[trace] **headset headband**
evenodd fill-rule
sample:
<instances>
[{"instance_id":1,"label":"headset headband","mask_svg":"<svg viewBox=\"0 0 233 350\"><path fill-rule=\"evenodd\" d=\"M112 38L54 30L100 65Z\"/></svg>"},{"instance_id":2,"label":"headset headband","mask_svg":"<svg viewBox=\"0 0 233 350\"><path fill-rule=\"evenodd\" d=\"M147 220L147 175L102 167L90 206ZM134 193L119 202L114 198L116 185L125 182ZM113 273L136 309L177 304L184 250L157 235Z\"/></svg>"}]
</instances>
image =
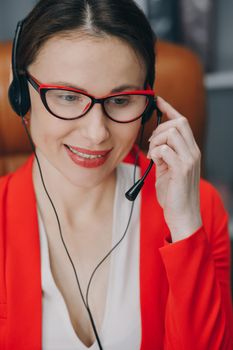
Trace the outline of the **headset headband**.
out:
<instances>
[{"instance_id":1,"label":"headset headband","mask_svg":"<svg viewBox=\"0 0 233 350\"><path fill-rule=\"evenodd\" d=\"M25 77L19 73L18 66L17 67L18 48L21 34L24 22L24 20L22 20L17 23L17 25L13 42L12 55L12 65L13 79L8 91L8 95L10 103L13 109L19 116L24 117L28 111L30 107L30 99L27 81Z\"/></svg>"},{"instance_id":2,"label":"headset headband","mask_svg":"<svg viewBox=\"0 0 233 350\"><path fill-rule=\"evenodd\" d=\"M15 32L14 41L13 39L12 57L12 63L13 77L17 77L18 75L17 58L17 54L19 43L19 39L22 29L24 21L22 20L18 22L17 25Z\"/></svg>"}]
</instances>

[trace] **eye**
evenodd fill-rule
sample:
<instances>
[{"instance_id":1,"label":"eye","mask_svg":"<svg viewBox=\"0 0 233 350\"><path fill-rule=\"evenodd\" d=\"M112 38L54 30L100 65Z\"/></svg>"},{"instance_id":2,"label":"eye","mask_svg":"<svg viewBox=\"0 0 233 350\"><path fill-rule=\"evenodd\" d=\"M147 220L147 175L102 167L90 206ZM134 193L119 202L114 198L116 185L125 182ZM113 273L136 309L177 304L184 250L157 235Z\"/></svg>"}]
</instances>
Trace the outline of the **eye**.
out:
<instances>
[{"instance_id":1,"label":"eye","mask_svg":"<svg viewBox=\"0 0 233 350\"><path fill-rule=\"evenodd\" d=\"M58 98L63 100L67 102L76 102L81 101L80 95L79 97L77 94L61 94L57 96Z\"/></svg>"},{"instance_id":2,"label":"eye","mask_svg":"<svg viewBox=\"0 0 233 350\"><path fill-rule=\"evenodd\" d=\"M64 95L63 98L64 100L69 101L73 101L77 100L77 96L71 95Z\"/></svg>"},{"instance_id":3,"label":"eye","mask_svg":"<svg viewBox=\"0 0 233 350\"><path fill-rule=\"evenodd\" d=\"M128 97L124 96L125 97L119 96L115 96L117 97L113 97L108 100L108 102L117 106L127 106L130 102L130 98L127 96Z\"/></svg>"},{"instance_id":4,"label":"eye","mask_svg":"<svg viewBox=\"0 0 233 350\"><path fill-rule=\"evenodd\" d=\"M46 95L47 99L53 100L55 102L53 103L68 104L77 104L83 103L83 102L85 98L86 97L81 94L70 91L54 90L49 90Z\"/></svg>"}]
</instances>

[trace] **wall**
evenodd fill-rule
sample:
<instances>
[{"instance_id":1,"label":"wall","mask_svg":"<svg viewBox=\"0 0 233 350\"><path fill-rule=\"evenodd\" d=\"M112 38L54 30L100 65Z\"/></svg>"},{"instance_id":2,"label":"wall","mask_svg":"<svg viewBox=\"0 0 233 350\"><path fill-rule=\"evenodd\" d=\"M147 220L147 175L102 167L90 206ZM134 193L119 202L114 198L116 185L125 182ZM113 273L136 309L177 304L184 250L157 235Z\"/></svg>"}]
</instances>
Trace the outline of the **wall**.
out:
<instances>
[{"instance_id":1,"label":"wall","mask_svg":"<svg viewBox=\"0 0 233 350\"><path fill-rule=\"evenodd\" d=\"M233 0L217 0L216 3L216 67L215 67L217 71L224 70L233 70Z\"/></svg>"},{"instance_id":2,"label":"wall","mask_svg":"<svg viewBox=\"0 0 233 350\"><path fill-rule=\"evenodd\" d=\"M25 17L25 16L31 9L36 2L35 0L0 0L0 39L1 41L5 40L9 40L13 38L14 33L17 22Z\"/></svg>"}]
</instances>

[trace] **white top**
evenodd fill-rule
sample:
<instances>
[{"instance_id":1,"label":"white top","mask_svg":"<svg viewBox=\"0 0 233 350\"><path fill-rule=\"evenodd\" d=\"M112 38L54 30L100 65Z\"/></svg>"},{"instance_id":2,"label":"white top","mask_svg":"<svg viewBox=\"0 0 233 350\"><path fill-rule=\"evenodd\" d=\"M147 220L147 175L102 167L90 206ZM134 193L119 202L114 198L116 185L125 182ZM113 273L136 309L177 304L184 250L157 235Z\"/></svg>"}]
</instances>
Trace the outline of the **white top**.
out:
<instances>
[{"instance_id":1,"label":"white top","mask_svg":"<svg viewBox=\"0 0 233 350\"><path fill-rule=\"evenodd\" d=\"M141 199L140 194L135 202L132 217L128 231L124 239L118 247L110 256L110 270L105 311L102 325L98 333L104 350L139 350L141 342L141 326L139 280L139 269L140 203ZM39 214L40 245L41 243L41 265L43 297L42 304L42 346L43 350L100 350L96 340L90 348L83 344L76 334L71 323L66 305L62 295L57 287L53 278L50 265L47 238L42 220ZM133 165L125 164L120 164L117 169L117 182L114 205L113 219L112 246L123 236L129 217L132 204L125 198L124 193L132 186L133 180ZM137 178L139 173L139 169L137 169Z\"/></svg>"}]
</instances>

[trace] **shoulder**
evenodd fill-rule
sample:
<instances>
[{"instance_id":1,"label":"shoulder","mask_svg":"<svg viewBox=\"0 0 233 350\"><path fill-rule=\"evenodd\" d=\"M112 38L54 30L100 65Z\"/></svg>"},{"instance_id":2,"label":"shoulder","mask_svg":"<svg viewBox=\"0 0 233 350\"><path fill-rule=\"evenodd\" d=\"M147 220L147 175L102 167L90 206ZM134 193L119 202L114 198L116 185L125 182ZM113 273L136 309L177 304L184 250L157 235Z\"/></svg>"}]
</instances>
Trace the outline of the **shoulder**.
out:
<instances>
[{"instance_id":1,"label":"shoulder","mask_svg":"<svg viewBox=\"0 0 233 350\"><path fill-rule=\"evenodd\" d=\"M202 179L200 183L200 198L201 214L204 226L210 240L215 237L219 235L219 239L223 239L223 236L227 240L229 235L228 228L228 215L227 211L224 206L223 202L219 193L213 185L207 181Z\"/></svg>"},{"instance_id":2,"label":"shoulder","mask_svg":"<svg viewBox=\"0 0 233 350\"><path fill-rule=\"evenodd\" d=\"M215 212L216 215L217 211L220 214L226 214L226 210L225 209L220 195L217 189L209 182L203 179L201 179L200 184L200 198L201 208L205 215Z\"/></svg>"},{"instance_id":3,"label":"shoulder","mask_svg":"<svg viewBox=\"0 0 233 350\"><path fill-rule=\"evenodd\" d=\"M33 157L30 157L23 166L22 166L16 171L0 178L0 239L9 235L9 232L13 232L13 236L16 232L20 233L20 227L26 227L27 222L29 219L34 221L35 213L35 204L36 202L32 178L32 171Z\"/></svg>"},{"instance_id":4,"label":"shoulder","mask_svg":"<svg viewBox=\"0 0 233 350\"><path fill-rule=\"evenodd\" d=\"M8 174L0 177L0 202L2 203L4 202L4 198L13 191L13 192L25 184L29 182L30 183L31 182L32 174L32 169L33 159L34 159L31 155L27 160L21 167L14 172ZM27 186L25 186L26 190Z\"/></svg>"},{"instance_id":5,"label":"shoulder","mask_svg":"<svg viewBox=\"0 0 233 350\"><path fill-rule=\"evenodd\" d=\"M5 191L5 187L6 188L11 176L12 176L12 174L8 174L4 176L1 176L0 179L0 192L1 194Z\"/></svg>"}]
</instances>

